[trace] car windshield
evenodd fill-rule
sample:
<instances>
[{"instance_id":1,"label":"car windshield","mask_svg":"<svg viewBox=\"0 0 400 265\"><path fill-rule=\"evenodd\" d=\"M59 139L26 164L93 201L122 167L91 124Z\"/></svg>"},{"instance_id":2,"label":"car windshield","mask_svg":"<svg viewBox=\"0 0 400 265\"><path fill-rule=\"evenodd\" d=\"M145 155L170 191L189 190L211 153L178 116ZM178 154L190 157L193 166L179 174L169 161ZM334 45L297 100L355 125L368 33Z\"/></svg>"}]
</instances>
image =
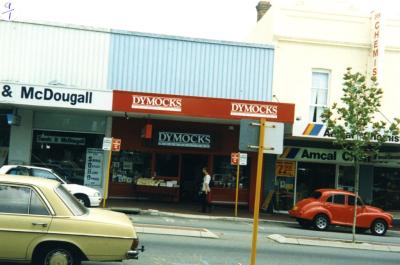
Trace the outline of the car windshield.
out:
<instances>
[{"instance_id":1,"label":"car windshield","mask_svg":"<svg viewBox=\"0 0 400 265\"><path fill-rule=\"evenodd\" d=\"M322 193L318 191L314 191L311 195L310 197L315 199L319 199L321 197Z\"/></svg>"},{"instance_id":2,"label":"car windshield","mask_svg":"<svg viewBox=\"0 0 400 265\"><path fill-rule=\"evenodd\" d=\"M86 214L89 210L81 204L64 186L60 185L58 186L57 186L55 190L56 192L62 200L75 216L80 216Z\"/></svg>"}]
</instances>

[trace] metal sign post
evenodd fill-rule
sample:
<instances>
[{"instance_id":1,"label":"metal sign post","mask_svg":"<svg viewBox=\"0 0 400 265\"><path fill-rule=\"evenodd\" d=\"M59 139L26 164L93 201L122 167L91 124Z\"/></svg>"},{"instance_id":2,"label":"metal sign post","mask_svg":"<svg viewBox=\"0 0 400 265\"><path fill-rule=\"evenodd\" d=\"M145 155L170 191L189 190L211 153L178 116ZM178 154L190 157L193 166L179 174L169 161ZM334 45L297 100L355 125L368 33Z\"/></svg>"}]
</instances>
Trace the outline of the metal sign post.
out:
<instances>
[{"instance_id":1,"label":"metal sign post","mask_svg":"<svg viewBox=\"0 0 400 265\"><path fill-rule=\"evenodd\" d=\"M108 191L110 171L111 160L112 150L111 148L108 152L108 163L107 167L105 183L104 190L103 204L103 208L107 207L106 206L106 201L108 197Z\"/></svg>"},{"instance_id":2,"label":"metal sign post","mask_svg":"<svg viewBox=\"0 0 400 265\"><path fill-rule=\"evenodd\" d=\"M237 217L238 201L239 185L239 179L240 165L239 160L237 164L236 181L236 188L235 205L235 217Z\"/></svg>"},{"instance_id":3,"label":"metal sign post","mask_svg":"<svg viewBox=\"0 0 400 265\"><path fill-rule=\"evenodd\" d=\"M259 211L260 205L261 184L261 180L263 161L264 146L265 126L265 120L263 117L260 122L259 136L258 156L257 165L256 188L254 207L254 218L253 225L252 246L251 261L251 265L255 265L256 255L258 228Z\"/></svg>"},{"instance_id":4,"label":"metal sign post","mask_svg":"<svg viewBox=\"0 0 400 265\"><path fill-rule=\"evenodd\" d=\"M121 139L109 137L105 137L103 140L103 150L107 150L108 152L108 156L107 169L105 177L104 191L103 194L103 208L107 207L106 206L106 201L108 197L108 190L109 184L110 170L112 154L113 151L119 152L120 151L121 143Z\"/></svg>"},{"instance_id":5,"label":"metal sign post","mask_svg":"<svg viewBox=\"0 0 400 265\"><path fill-rule=\"evenodd\" d=\"M235 165L237 166L236 179L236 188L235 205L235 217L237 217L238 199L239 180L239 176L240 162L240 153L231 153L231 165Z\"/></svg>"}]
</instances>

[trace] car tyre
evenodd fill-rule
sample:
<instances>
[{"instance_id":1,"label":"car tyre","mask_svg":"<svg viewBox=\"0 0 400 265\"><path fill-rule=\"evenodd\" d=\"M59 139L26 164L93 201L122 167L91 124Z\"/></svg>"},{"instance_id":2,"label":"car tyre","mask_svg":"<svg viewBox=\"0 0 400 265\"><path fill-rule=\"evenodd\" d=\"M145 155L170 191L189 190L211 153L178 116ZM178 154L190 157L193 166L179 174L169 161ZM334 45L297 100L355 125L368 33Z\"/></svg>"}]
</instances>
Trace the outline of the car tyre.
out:
<instances>
[{"instance_id":1,"label":"car tyre","mask_svg":"<svg viewBox=\"0 0 400 265\"><path fill-rule=\"evenodd\" d=\"M315 230L323 231L328 229L329 225L329 217L324 214L319 214L315 216L314 221L314 227L317 229Z\"/></svg>"},{"instance_id":2,"label":"car tyre","mask_svg":"<svg viewBox=\"0 0 400 265\"><path fill-rule=\"evenodd\" d=\"M78 194L76 195L75 196L81 204L82 204L86 207L90 207L90 202L89 198L86 195Z\"/></svg>"},{"instance_id":3,"label":"car tyre","mask_svg":"<svg viewBox=\"0 0 400 265\"><path fill-rule=\"evenodd\" d=\"M298 221L299 225L303 228L307 229L311 227L312 226L312 222L308 220L300 219L296 220Z\"/></svg>"},{"instance_id":4,"label":"car tyre","mask_svg":"<svg viewBox=\"0 0 400 265\"><path fill-rule=\"evenodd\" d=\"M47 247L40 250L37 255L34 259L32 263L32 264L37 265L79 265L81 264L81 260L74 250L66 246L58 246L56 247Z\"/></svg>"},{"instance_id":5,"label":"car tyre","mask_svg":"<svg viewBox=\"0 0 400 265\"><path fill-rule=\"evenodd\" d=\"M381 236L385 235L388 227L387 222L381 219L376 219L372 224L370 229L373 235Z\"/></svg>"}]
</instances>

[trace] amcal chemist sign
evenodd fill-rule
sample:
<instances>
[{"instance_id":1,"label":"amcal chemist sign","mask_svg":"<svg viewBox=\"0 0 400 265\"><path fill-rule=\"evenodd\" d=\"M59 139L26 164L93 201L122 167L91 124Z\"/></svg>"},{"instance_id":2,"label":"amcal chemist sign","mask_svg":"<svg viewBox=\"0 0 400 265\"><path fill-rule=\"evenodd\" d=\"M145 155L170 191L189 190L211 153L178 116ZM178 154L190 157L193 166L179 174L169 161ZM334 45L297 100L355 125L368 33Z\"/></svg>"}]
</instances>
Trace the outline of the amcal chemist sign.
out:
<instances>
[{"instance_id":1,"label":"amcal chemist sign","mask_svg":"<svg viewBox=\"0 0 400 265\"><path fill-rule=\"evenodd\" d=\"M333 132L328 129L327 128L325 124L315 123L308 123L296 122L293 124L293 128L292 135L296 137L304 137L308 138L325 139L334 139L335 136L334 136ZM400 136L398 135L391 135L388 139L387 143L391 143L400 144ZM349 140L354 137L349 133L347 133L346 136Z\"/></svg>"},{"instance_id":2,"label":"amcal chemist sign","mask_svg":"<svg viewBox=\"0 0 400 265\"><path fill-rule=\"evenodd\" d=\"M8 83L0 82L0 103L5 103L26 105L41 106L82 109L105 110L111 110L112 106L112 92L106 91L99 91L49 86L50 87L31 85Z\"/></svg>"},{"instance_id":3,"label":"amcal chemist sign","mask_svg":"<svg viewBox=\"0 0 400 265\"><path fill-rule=\"evenodd\" d=\"M113 111L158 114L207 118L226 119L242 119L251 117L254 118L266 118L266 120L287 123L293 123L294 119L294 104L245 100L227 99L200 97L154 94L146 93L138 93L114 90L113 93Z\"/></svg>"}]
</instances>

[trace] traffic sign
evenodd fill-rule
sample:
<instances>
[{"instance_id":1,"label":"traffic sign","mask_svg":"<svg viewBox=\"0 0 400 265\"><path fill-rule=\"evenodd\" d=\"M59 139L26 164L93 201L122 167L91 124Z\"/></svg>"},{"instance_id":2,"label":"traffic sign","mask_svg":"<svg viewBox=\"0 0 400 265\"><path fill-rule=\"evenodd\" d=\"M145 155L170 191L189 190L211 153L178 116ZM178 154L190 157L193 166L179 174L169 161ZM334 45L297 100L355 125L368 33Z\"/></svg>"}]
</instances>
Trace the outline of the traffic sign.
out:
<instances>
[{"instance_id":1,"label":"traffic sign","mask_svg":"<svg viewBox=\"0 0 400 265\"><path fill-rule=\"evenodd\" d=\"M116 138L112 138L112 151L120 152L118 151L120 151L121 143L121 139Z\"/></svg>"},{"instance_id":2,"label":"traffic sign","mask_svg":"<svg viewBox=\"0 0 400 265\"><path fill-rule=\"evenodd\" d=\"M231 165L237 165L239 161L239 153L231 153Z\"/></svg>"},{"instance_id":3,"label":"traffic sign","mask_svg":"<svg viewBox=\"0 0 400 265\"><path fill-rule=\"evenodd\" d=\"M241 120L240 125L239 148L240 151L253 152L257 152L259 143L259 136L260 122L256 120ZM276 122L265 122L265 126L264 147L263 153L276 154L282 154L283 148L284 124Z\"/></svg>"},{"instance_id":4,"label":"traffic sign","mask_svg":"<svg viewBox=\"0 0 400 265\"><path fill-rule=\"evenodd\" d=\"M109 150L107 151L111 150L112 138L110 137L104 137L103 140L103 144L102 149L105 150Z\"/></svg>"},{"instance_id":5,"label":"traffic sign","mask_svg":"<svg viewBox=\"0 0 400 265\"><path fill-rule=\"evenodd\" d=\"M243 166L247 165L247 153L238 153L240 154L239 165L245 165Z\"/></svg>"}]
</instances>

